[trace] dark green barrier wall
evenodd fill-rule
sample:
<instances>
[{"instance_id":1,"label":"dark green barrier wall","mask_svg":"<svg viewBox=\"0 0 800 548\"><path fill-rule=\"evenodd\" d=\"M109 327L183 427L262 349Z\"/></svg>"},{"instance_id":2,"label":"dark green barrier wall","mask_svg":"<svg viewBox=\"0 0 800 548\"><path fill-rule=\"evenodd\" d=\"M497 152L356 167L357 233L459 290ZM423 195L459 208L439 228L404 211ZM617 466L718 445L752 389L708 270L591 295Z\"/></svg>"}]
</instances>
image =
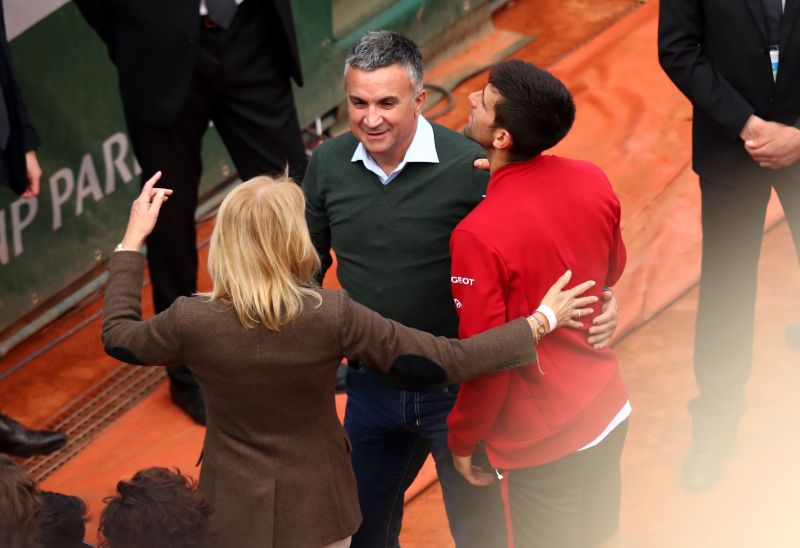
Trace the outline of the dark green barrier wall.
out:
<instances>
[{"instance_id":1,"label":"dark green barrier wall","mask_svg":"<svg viewBox=\"0 0 800 548\"><path fill-rule=\"evenodd\" d=\"M9 327L104 261L121 237L130 204L137 192L139 170L127 139L114 69L102 44L85 23L71 2L57 9L13 40L11 45L16 67L16 73L32 119L44 142L38 154L44 173L40 197L21 201L5 188L0 188L0 328L3 340L9 340ZM339 37L334 34L333 6L330 0L295 0L293 4L306 84L296 95L302 125L309 124L343 99L342 78L343 62L347 51L365 31L385 27L401 31L421 43L435 44L434 39L464 16L486 8L489 0L405 0L393 3L364 24L338 29ZM211 128L204 143L204 174L200 193L206 193L230 176L229 160L216 133ZM8 349L0 344L0 356Z\"/></svg>"}]
</instances>

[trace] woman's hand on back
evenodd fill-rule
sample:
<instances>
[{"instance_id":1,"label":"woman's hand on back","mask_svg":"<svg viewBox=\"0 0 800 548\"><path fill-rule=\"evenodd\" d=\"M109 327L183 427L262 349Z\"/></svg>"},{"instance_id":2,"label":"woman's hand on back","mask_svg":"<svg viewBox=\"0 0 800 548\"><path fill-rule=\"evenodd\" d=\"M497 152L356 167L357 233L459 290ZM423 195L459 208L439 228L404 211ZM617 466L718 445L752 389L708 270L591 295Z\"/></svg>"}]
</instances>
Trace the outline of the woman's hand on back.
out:
<instances>
[{"instance_id":1,"label":"woman's hand on back","mask_svg":"<svg viewBox=\"0 0 800 548\"><path fill-rule=\"evenodd\" d=\"M595 285L595 281L586 281L568 290L562 290L570 281L572 274L571 270L567 270L548 290L540 303L550 307L555 314L557 321L557 327L566 326L576 328L582 327L583 323L579 321L579 317L584 317L592 313L593 309L589 305L599 301L597 296L580 296ZM551 330L549 324L547 330Z\"/></svg>"}]
</instances>

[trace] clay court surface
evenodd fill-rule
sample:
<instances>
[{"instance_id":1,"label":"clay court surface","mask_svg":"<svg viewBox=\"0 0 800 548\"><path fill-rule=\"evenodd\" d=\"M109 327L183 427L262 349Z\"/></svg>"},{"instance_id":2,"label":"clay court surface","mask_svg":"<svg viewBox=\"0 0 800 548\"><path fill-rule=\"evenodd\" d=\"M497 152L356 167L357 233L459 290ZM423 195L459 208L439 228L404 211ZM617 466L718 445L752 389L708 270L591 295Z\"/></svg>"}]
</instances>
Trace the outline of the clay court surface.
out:
<instances>
[{"instance_id":1,"label":"clay court surface","mask_svg":"<svg viewBox=\"0 0 800 548\"><path fill-rule=\"evenodd\" d=\"M729 465L723 483L707 494L688 494L680 485L680 465L690 442L690 421L685 403L696 394L691 362L700 254L699 189L690 165L691 108L659 69L656 53L657 2L624 0L526 0L509 3L493 16L494 29L470 45L470 55L490 55L511 32L535 38L513 55L549 68L574 91L578 112L575 128L554 153L594 161L607 172L623 204L623 235L630 255L626 273L615 291L621 306L621 326L614 341L634 409L623 459L622 533L631 547L800 547L797 494L800 489L800 407L796 394L800 381L800 357L784 340L785 325L800 320L800 270L780 205L771 203L761 260L753 375L748 387L749 410L743 419L739 454ZM88 502L92 516L86 540L93 541L102 498L112 493L117 480L149 465L175 466L194 477L204 431L172 406L160 372L123 367L103 353L99 339L101 298L73 311L8 354L0 366L0 397L4 412L33 427L66 425L78 434L58 456L21 462L44 478L42 488L78 495ZM451 547L440 489L429 466L408 496L401 540L404 547ZM453 91L457 107L437 121L458 130L468 116L467 93L486 85L485 71L466 80ZM198 235L203 266L214 218L202 222ZM150 294L145 289L145 315L151 314ZM201 271L200 290L208 289L208 275ZM142 394L138 401L129 397L132 390ZM344 396L339 396L339 409L344 409ZM736 318L719 318L722 325Z\"/></svg>"}]
</instances>

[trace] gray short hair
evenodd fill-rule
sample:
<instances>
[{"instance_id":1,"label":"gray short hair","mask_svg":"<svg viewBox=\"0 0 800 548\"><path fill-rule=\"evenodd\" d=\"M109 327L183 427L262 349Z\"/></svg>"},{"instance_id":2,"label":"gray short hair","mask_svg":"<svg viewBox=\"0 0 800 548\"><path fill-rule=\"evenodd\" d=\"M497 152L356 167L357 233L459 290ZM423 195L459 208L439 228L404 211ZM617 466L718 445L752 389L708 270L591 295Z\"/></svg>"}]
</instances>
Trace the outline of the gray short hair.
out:
<instances>
[{"instance_id":1,"label":"gray short hair","mask_svg":"<svg viewBox=\"0 0 800 548\"><path fill-rule=\"evenodd\" d=\"M359 40L353 47L345 62L345 75L350 68L355 68L366 71L372 71L377 69L399 64L407 69L413 90L418 94L423 88L423 68L421 51L415 42L402 34L391 31L381 30L379 31L370 31Z\"/></svg>"}]
</instances>

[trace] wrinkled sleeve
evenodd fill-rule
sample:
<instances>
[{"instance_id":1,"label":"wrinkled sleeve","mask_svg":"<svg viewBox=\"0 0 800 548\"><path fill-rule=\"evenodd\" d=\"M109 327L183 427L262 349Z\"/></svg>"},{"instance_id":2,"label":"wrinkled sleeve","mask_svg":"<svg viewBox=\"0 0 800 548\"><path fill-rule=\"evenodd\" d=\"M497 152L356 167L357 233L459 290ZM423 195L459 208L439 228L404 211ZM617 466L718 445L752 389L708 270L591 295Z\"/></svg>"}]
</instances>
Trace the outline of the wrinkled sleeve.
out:
<instances>
[{"instance_id":1,"label":"wrinkled sleeve","mask_svg":"<svg viewBox=\"0 0 800 548\"><path fill-rule=\"evenodd\" d=\"M476 236L466 231L456 230L451 239L452 272L451 283L454 300L460 322L459 335L466 338L506 322L507 311L505 290L508 286L508 275L504 264L498 253ZM470 455L478 442L484 439L495 423L506 396L510 377L509 371L484 375L463 383L460 388L455 406L448 418L448 445L454 454L462 456Z\"/></svg>"},{"instance_id":2,"label":"wrinkled sleeve","mask_svg":"<svg viewBox=\"0 0 800 548\"><path fill-rule=\"evenodd\" d=\"M182 363L180 328L179 321L181 315L180 310L185 298L179 298L166 310L148 320L141 320L141 294L145 257L141 253L133 251L119 251L113 253L109 261L109 269L103 311L102 340L106 353L115 358L134 365L169 365Z\"/></svg>"},{"instance_id":3,"label":"wrinkled sleeve","mask_svg":"<svg viewBox=\"0 0 800 548\"><path fill-rule=\"evenodd\" d=\"M477 375L529 364L535 361L536 357L533 335L528 323L523 317L507 324L503 322L497 328L464 340L437 337L429 333L410 328L388 319L351 300L344 290L340 290L341 354L387 373L407 385L454 384Z\"/></svg>"}]
</instances>

